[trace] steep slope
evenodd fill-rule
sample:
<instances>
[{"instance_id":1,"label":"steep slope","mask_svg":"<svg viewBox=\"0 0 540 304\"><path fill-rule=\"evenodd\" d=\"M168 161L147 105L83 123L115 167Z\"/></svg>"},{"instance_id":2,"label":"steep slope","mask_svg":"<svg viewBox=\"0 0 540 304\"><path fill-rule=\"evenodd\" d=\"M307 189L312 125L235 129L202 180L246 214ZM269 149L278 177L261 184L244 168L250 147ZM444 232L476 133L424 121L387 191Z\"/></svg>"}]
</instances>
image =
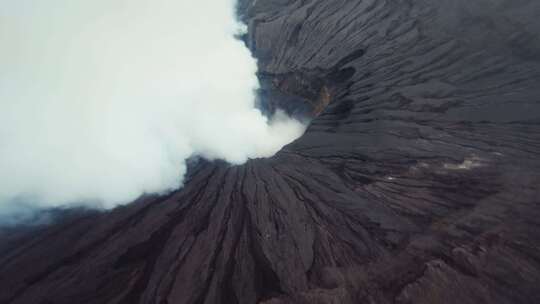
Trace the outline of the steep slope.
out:
<instances>
[{"instance_id":1,"label":"steep slope","mask_svg":"<svg viewBox=\"0 0 540 304\"><path fill-rule=\"evenodd\" d=\"M75 303L170 303L540 303L540 20L540 3L532 0L439 0L352 1L348 0L250 0L241 2L242 17L250 26L244 41L259 59L263 106L271 112L277 107L313 118L305 135L271 158L252 160L241 166L203 162L193 168L184 188L165 197L147 197L111 212L71 215L54 225L28 233L4 233L4 246L0 246L0 303L70 304Z\"/></svg>"}]
</instances>

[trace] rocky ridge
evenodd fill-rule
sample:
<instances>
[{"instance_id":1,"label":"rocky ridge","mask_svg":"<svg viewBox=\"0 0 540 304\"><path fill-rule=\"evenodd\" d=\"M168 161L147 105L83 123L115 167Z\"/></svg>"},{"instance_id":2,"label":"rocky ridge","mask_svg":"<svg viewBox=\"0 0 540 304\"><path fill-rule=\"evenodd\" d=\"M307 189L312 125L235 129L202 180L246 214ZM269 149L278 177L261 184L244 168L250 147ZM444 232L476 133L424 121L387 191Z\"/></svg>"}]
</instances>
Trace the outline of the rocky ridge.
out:
<instances>
[{"instance_id":1,"label":"rocky ridge","mask_svg":"<svg viewBox=\"0 0 540 304\"><path fill-rule=\"evenodd\" d=\"M351 1L345 0L250 0L240 2L241 15L250 27L245 41L259 61L263 101L270 113L279 106L294 114L313 118L305 135L271 158L252 160L239 167L217 162L201 162L192 169L185 187L164 197L146 197L108 213L91 212L70 216L50 226L9 239L9 246L0 246L0 303L24 304L247 303L540 303L540 21L540 4L531 0L440 0Z\"/></svg>"}]
</instances>

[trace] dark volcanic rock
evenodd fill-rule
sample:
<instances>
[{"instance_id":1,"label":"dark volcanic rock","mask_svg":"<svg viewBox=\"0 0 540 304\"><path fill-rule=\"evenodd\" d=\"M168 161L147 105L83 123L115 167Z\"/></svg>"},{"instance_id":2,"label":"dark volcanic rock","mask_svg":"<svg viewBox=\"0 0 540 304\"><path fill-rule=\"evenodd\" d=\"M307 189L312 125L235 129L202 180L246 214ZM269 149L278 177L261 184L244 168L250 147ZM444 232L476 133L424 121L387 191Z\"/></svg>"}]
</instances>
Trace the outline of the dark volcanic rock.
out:
<instances>
[{"instance_id":1,"label":"dark volcanic rock","mask_svg":"<svg viewBox=\"0 0 540 304\"><path fill-rule=\"evenodd\" d=\"M254 160L234 168L222 163L200 163L183 189L165 197L147 197L106 214L88 213L39 230L0 238L9 239L9 246L0 246L0 303L25 304L250 303L540 303L540 18L540 2L532 0L392 0L310 0L241 0L242 18L250 24L246 42L258 58L270 109L281 106L278 95L293 103L288 110L303 109L314 118L305 135L271 158Z\"/></svg>"}]
</instances>

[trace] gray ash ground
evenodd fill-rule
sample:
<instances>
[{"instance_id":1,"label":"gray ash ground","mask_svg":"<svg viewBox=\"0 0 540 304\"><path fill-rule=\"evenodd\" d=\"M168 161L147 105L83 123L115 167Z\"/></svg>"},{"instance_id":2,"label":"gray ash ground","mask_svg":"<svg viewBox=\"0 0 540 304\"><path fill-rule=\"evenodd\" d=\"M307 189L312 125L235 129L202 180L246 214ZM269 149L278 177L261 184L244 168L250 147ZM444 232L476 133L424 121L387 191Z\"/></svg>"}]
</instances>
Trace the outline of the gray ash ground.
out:
<instances>
[{"instance_id":1,"label":"gray ash ground","mask_svg":"<svg viewBox=\"0 0 540 304\"><path fill-rule=\"evenodd\" d=\"M280 107L293 114L312 118L306 134L271 158L252 160L240 167L200 161L184 188L165 197L147 197L108 213L84 212L46 226L0 234L0 303L22 304L251 303L277 304L284 303L540 303L540 18L540 2L532 0L439 0L352 1L348 0L243 0L238 8L250 29L244 40L258 60L265 108L269 113Z\"/></svg>"}]
</instances>

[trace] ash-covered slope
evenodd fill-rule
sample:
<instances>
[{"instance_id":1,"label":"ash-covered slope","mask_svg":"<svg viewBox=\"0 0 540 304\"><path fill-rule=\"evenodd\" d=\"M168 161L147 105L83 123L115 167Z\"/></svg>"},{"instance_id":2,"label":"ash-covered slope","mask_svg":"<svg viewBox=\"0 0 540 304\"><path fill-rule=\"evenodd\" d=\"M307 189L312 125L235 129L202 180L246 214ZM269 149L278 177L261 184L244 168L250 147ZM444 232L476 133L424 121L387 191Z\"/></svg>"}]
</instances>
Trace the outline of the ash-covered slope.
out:
<instances>
[{"instance_id":1,"label":"ash-covered slope","mask_svg":"<svg viewBox=\"0 0 540 304\"><path fill-rule=\"evenodd\" d=\"M263 97L269 110L279 106L291 112L307 112L314 117L305 135L270 159L253 160L244 165L232 167L222 163L202 163L193 169L185 188L166 197L147 197L106 214L85 213L32 233L5 233L0 251L0 303L26 304L119 303L171 303L540 303L540 20L540 3L533 0L442 0L438 1L261 0L241 2L241 8L250 29L245 41L259 59Z\"/></svg>"}]
</instances>

